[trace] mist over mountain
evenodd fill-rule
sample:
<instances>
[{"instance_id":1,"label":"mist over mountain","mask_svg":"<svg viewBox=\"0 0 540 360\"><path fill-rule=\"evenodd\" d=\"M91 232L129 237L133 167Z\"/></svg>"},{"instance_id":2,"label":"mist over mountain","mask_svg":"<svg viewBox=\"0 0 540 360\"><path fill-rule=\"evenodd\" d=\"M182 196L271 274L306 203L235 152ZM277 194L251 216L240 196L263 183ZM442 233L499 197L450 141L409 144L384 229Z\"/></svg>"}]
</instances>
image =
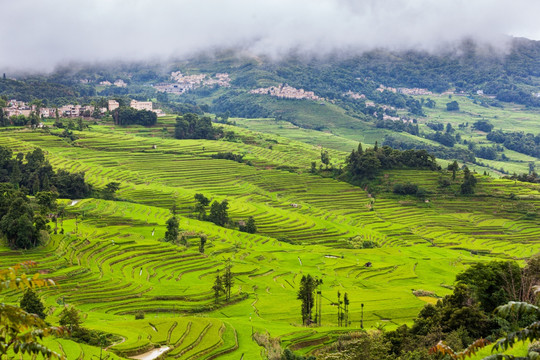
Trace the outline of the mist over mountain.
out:
<instances>
[{"instance_id":1,"label":"mist over mountain","mask_svg":"<svg viewBox=\"0 0 540 360\"><path fill-rule=\"evenodd\" d=\"M0 53L0 70L7 71L19 70L50 71L59 65L72 62L163 61L221 49L235 48L247 53L279 59L292 52L310 57L323 57L329 54L354 55L380 48L395 50L450 51L466 38L492 49L506 52L512 35L540 39L540 31L535 17L540 11L540 3L528 0L509 1L505 0L448 1L444 2L423 0L357 1L346 0L294 1L277 0L270 2L239 0L218 1L212 0L198 2L166 0L152 3L140 1L102 0L89 2L24 0L1 3L2 13L7 14L0 23L0 33L4 34L3 49Z\"/></svg>"}]
</instances>

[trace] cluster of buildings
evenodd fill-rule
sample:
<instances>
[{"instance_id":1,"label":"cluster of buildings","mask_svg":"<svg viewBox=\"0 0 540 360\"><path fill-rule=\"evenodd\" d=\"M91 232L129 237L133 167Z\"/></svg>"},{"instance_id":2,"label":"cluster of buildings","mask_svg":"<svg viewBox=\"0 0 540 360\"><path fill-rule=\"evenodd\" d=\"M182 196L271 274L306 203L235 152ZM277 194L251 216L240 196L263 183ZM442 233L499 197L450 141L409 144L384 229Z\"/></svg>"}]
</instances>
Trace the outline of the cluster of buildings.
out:
<instances>
[{"instance_id":1,"label":"cluster of buildings","mask_svg":"<svg viewBox=\"0 0 540 360\"><path fill-rule=\"evenodd\" d=\"M397 92L400 93L407 95L431 95L434 94L430 91L426 89L420 88L399 88L398 87Z\"/></svg>"},{"instance_id":2,"label":"cluster of buildings","mask_svg":"<svg viewBox=\"0 0 540 360\"><path fill-rule=\"evenodd\" d=\"M127 87L127 83L125 83L122 79L118 79L112 83L109 81L102 81L98 84L100 85L109 86L114 86L112 85L119 87Z\"/></svg>"},{"instance_id":3,"label":"cluster of buildings","mask_svg":"<svg viewBox=\"0 0 540 360\"><path fill-rule=\"evenodd\" d=\"M153 109L153 103L150 101L143 101L131 100L130 104L130 108L131 107L137 110L145 110L155 112L158 116L162 116L167 115L160 109ZM119 102L115 100L108 100L108 111L112 111L116 109L120 106Z\"/></svg>"},{"instance_id":4,"label":"cluster of buildings","mask_svg":"<svg viewBox=\"0 0 540 360\"><path fill-rule=\"evenodd\" d=\"M179 71L171 73L171 78L175 83L163 83L154 85L154 87L157 91L180 94L190 90L205 86L213 86L230 87L230 78L228 73L218 73L213 77L204 74L184 75Z\"/></svg>"},{"instance_id":5,"label":"cluster of buildings","mask_svg":"<svg viewBox=\"0 0 540 360\"><path fill-rule=\"evenodd\" d=\"M95 112L95 107L90 105L86 106L76 105L71 104L56 108L44 107L39 108L35 105L30 105L22 101L10 100L7 107L3 108L5 116L9 117L22 115L26 117L30 116L31 113L39 111L39 116L42 118L54 118L58 115L60 117L71 117L90 116ZM105 108L98 109L102 115L104 113L108 110Z\"/></svg>"},{"instance_id":6,"label":"cluster of buildings","mask_svg":"<svg viewBox=\"0 0 540 360\"><path fill-rule=\"evenodd\" d=\"M58 114L58 117L90 117L96 110L94 106L88 105L84 106L71 104L59 107L43 107L39 108L35 105L30 105L23 101L9 100L7 104L8 106L3 109L5 115L9 117L22 115L26 117L30 116L32 112L39 112L39 116L42 118L55 118ZM155 112L159 116L167 115L160 109L153 109L153 105L151 101L141 101L131 100L130 107L139 110L146 110ZM107 110L111 111L119 107L119 103L115 100L109 100L107 108L103 107L98 109L101 114L105 114Z\"/></svg>"},{"instance_id":7,"label":"cluster of buildings","mask_svg":"<svg viewBox=\"0 0 540 360\"><path fill-rule=\"evenodd\" d=\"M343 94L344 96L348 96L355 100L364 99L367 97L363 94L356 93L349 90L349 91Z\"/></svg>"},{"instance_id":8,"label":"cluster of buildings","mask_svg":"<svg viewBox=\"0 0 540 360\"><path fill-rule=\"evenodd\" d=\"M281 84L278 86L274 86L266 88L261 88L250 90L250 94L257 94L268 95L280 98L295 99L323 100L325 99L316 95L311 91L306 91L303 89L297 89L286 84Z\"/></svg>"},{"instance_id":9,"label":"cluster of buildings","mask_svg":"<svg viewBox=\"0 0 540 360\"><path fill-rule=\"evenodd\" d=\"M399 88L387 87L381 84L376 90L380 92L387 91L389 91L395 93L399 93L407 95L432 95L432 92L426 89L422 88Z\"/></svg>"}]
</instances>

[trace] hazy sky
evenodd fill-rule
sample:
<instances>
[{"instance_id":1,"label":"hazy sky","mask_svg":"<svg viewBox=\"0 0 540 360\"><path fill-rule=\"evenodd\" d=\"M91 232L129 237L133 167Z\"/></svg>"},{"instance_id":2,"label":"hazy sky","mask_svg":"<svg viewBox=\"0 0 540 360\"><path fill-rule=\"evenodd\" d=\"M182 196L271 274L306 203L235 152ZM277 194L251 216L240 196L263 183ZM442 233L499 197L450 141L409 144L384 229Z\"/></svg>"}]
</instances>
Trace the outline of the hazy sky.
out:
<instances>
[{"instance_id":1,"label":"hazy sky","mask_svg":"<svg viewBox=\"0 0 540 360\"><path fill-rule=\"evenodd\" d=\"M472 37L478 41L504 47L504 34L540 39L540 0L534 0L152 0L0 0L0 32L1 36L0 69L26 69L49 70L56 65L71 61L146 60L165 59L217 48L238 47L255 53L278 56L293 50L318 55L334 51L357 52L378 47L397 49L411 48L429 50L436 50L465 37Z\"/></svg>"}]
</instances>

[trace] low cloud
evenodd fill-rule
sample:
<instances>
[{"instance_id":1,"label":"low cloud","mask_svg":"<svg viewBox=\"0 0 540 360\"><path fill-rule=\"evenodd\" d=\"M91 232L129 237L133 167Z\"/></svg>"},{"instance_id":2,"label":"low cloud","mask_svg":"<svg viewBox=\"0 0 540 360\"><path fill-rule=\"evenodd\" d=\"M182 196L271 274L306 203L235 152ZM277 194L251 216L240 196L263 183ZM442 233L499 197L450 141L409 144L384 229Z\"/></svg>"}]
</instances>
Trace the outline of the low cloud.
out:
<instances>
[{"instance_id":1,"label":"low cloud","mask_svg":"<svg viewBox=\"0 0 540 360\"><path fill-rule=\"evenodd\" d=\"M153 1L131 0L2 0L0 4L1 13L0 32L2 36L0 56L0 69L49 70L62 63L72 62L166 60L173 57L184 57L198 52L229 48L237 48L256 54L278 57L293 51L311 56L318 56L336 52L355 53L376 48L409 49L436 51L466 38L503 49L509 35L540 39L540 26L536 18L540 10L540 2L533 0L460 0L446 1L424 0L201 0L163 0Z\"/></svg>"}]
</instances>

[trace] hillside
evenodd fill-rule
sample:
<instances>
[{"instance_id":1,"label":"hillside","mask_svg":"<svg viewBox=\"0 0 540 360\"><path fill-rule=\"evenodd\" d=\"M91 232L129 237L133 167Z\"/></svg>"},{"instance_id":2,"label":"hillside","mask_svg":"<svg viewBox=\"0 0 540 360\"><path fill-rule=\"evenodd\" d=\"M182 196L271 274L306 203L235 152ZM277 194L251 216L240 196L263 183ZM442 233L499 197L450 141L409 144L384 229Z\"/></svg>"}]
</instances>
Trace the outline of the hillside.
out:
<instances>
[{"instance_id":1,"label":"hillside","mask_svg":"<svg viewBox=\"0 0 540 360\"><path fill-rule=\"evenodd\" d=\"M170 135L173 118L165 117L155 127L118 127L105 122L83 131L72 131L78 139L72 142L58 136L62 132L8 128L0 133L0 144L18 153L41 147L54 168L85 172L86 180L99 189L112 182L120 183L116 201L93 198L60 200L65 213L60 224L65 233L51 236L45 247L20 252L1 247L0 269L28 259L38 261L38 271L55 280L58 286L39 291L49 307L48 321L56 322L63 303L78 307L85 315L84 326L120 335L124 340L107 351L111 359L143 352L155 346L169 346L166 359L261 358L262 348L251 338L254 332L281 338L281 345L305 354L336 339L346 329L338 327L334 303L337 291L349 293L351 329L385 324L389 330L405 323L410 324L423 305L449 293L456 274L474 262L496 259L524 259L538 252L540 235L540 185L476 175L478 182L475 195L465 196L458 194L464 172L458 171L456 179L451 181L451 171L389 170L369 185L369 191L334 179L326 173L310 174L310 163L320 164L321 142L329 152L331 162L339 166L357 143L335 134L291 126L289 122L264 119L238 119L236 123L249 129L223 125L236 134L235 141L213 140L174 140ZM224 227L196 219L194 194L201 193L212 200L228 200L230 217L235 222L254 218L258 231L254 234L238 231L236 226ZM303 327L297 295L301 277L307 274L323 279L322 327ZM223 273L229 264L234 277L231 300L215 300L212 288L217 270ZM48 345L70 356L86 358L100 350L65 340L48 340ZM173 207L177 213L186 245L162 242ZM408 181L428 190L425 198L395 195L391 188ZM217 153L242 154L249 164L211 157ZM20 294L12 290L3 297L9 302L17 302ZM198 248L201 233L208 238L203 254ZM440 188L440 177L450 180L449 187ZM429 297L416 297L416 289L431 293ZM144 312L146 318L134 321L135 313ZM332 103L327 110L341 113Z\"/></svg>"},{"instance_id":2,"label":"hillside","mask_svg":"<svg viewBox=\"0 0 540 360\"><path fill-rule=\"evenodd\" d=\"M210 112L222 118L266 119L264 130L298 140L302 129L309 130L311 140L302 136L309 143L349 152L357 141L373 145L376 141L404 148L423 148L448 161L456 160L480 171L499 176L529 172L529 166L539 167L538 155L540 139L537 119L540 115L540 81L537 69L540 62L540 42L515 38L505 50L488 48L466 41L443 53L373 51L355 56L329 56L315 60L292 55L277 60L225 51L216 54L163 63L130 63L111 65L87 65L69 68L59 68L50 75L20 76L17 81L0 79L0 95L21 100L43 99L45 104L60 105L76 102L83 104L103 104L109 98L122 99L152 100L156 106L171 113ZM535 142L526 149L487 138L487 132L476 129L474 123L484 120L493 125L492 131L521 132ZM251 121L237 120L245 127L255 130L264 129ZM447 111L447 104L455 102L458 111ZM453 125L449 136L445 133L447 124ZM279 131L283 128L301 128L294 131ZM338 138L328 142L330 133ZM436 134L435 126L440 126L440 134ZM112 85L119 80L122 86Z\"/></svg>"}]
</instances>

